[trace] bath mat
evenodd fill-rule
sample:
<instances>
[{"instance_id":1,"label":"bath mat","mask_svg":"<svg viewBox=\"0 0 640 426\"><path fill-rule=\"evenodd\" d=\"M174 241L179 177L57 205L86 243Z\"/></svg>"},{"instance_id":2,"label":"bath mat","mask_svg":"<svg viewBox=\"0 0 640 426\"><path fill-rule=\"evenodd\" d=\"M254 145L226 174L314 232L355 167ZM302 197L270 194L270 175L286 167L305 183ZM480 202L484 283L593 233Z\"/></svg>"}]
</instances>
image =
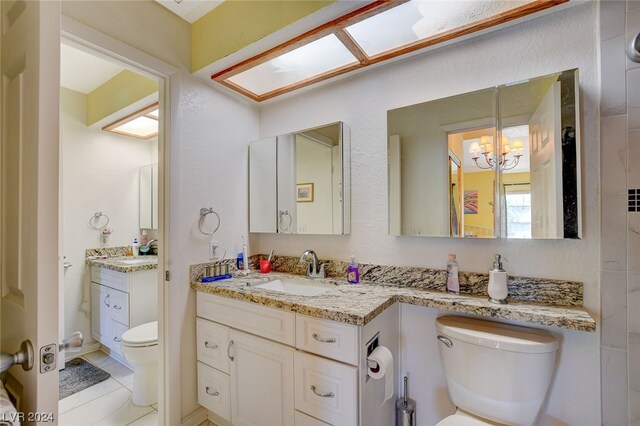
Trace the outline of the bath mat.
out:
<instances>
[{"instance_id":1,"label":"bath mat","mask_svg":"<svg viewBox=\"0 0 640 426\"><path fill-rule=\"evenodd\" d=\"M81 358L76 358L66 362L64 370L60 371L59 378L59 399L62 399L103 381L109 378L110 374L88 362Z\"/></svg>"}]
</instances>

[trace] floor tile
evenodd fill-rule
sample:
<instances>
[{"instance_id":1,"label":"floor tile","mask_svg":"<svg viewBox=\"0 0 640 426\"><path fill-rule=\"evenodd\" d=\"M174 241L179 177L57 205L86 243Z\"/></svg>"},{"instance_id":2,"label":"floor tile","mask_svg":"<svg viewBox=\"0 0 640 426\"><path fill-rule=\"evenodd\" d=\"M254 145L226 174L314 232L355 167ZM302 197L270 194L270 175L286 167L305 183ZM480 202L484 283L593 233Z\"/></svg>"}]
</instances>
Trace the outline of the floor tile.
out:
<instances>
[{"instance_id":1,"label":"floor tile","mask_svg":"<svg viewBox=\"0 0 640 426\"><path fill-rule=\"evenodd\" d=\"M134 406L131 402L131 392L124 387L112 392L66 412L59 417L59 426L89 426L93 425L108 426L120 426L127 425L154 411L150 406L144 407L140 407Z\"/></svg>"},{"instance_id":2,"label":"floor tile","mask_svg":"<svg viewBox=\"0 0 640 426\"><path fill-rule=\"evenodd\" d=\"M158 426L158 422L159 420L157 411L154 411L150 413L131 423L127 426Z\"/></svg>"},{"instance_id":3,"label":"floor tile","mask_svg":"<svg viewBox=\"0 0 640 426\"><path fill-rule=\"evenodd\" d=\"M123 386L112 378L106 380L67 397L59 401L59 414L62 414L72 409L119 389L123 388Z\"/></svg>"},{"instance_id":4,"label":"floor tile","mask_svg":"<svg viewBox=\"0 0 640 426\"><path fill-rule=\"evenodd\" d=\"M119 362L113 359L114 362L105 365L101 368L105 371L109 373L111 377L121 384L126 387L131 391L133 384L133 371Z\"/></svg>"},{"instance_id":5,"label":"floor tile","mask_svg":"<svg viewBox=\"0 0 640 426\"><path fill-rule=\"evenodd\" d=\"M102 351L98 350L84 355L82 358L86 359L87 361L100 368L103 368L103 366L109 365L117 361Z\"/></svg>"}]
</instances>

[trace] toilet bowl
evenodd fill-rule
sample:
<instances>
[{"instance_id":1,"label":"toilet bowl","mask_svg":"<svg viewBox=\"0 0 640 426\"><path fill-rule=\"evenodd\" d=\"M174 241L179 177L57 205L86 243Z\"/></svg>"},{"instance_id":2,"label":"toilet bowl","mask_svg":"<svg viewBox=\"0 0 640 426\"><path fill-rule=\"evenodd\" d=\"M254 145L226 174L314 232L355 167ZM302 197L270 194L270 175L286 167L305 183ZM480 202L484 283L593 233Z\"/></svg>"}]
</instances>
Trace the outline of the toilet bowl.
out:
<instances>
[{"instance_id":1,"label":"toilet bowl","mask_svg":"<svg viewBox=\"0 0 640 426\"><path fill-rule=\"evenodd\" d=\"M544 330L517 326L470 318L453 316L443 316L436 319L437 338L451 401L457 406L457 412L439 422L436 426L460 426L509 425L530 426L534 425L547 394L554 368L558 341L553 335Z\"/></svg>"},{"instance_id":2,"label":"toilet bowl","mask_svg":"<svg viewBox=\"0 0 640 426\"><path fill-rule=\"evenodd\" d=\"M134 405L143 406L148 406L157 402L158 398L157 380L158 374L158 360L159 356L158 345L158 331L157 320L134 327L122 334L121 343L121 351L125 358L133 367L134 371L133 380L134 380L132 401Z\"/></svg>"}]
</instances>

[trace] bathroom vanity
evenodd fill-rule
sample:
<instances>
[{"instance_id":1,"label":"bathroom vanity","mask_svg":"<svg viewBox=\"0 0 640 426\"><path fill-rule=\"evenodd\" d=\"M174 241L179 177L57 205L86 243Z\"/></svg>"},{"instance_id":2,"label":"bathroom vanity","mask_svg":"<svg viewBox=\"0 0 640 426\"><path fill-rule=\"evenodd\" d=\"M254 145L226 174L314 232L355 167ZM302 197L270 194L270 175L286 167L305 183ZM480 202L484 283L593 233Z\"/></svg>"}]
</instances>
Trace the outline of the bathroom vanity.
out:
<instances>
[{"instance_id":1,"label":"bathroom vanity","mask_svg":"<svg viewBox=\"0 0 640 426\"><path fill-rule=\"evenodd\" d=\"M91 265L91 331L92 337L110 350L110 355L122 362L126 363L120 349L122 334L131 328L157 319L157 259L154 255L141 258L120 258L89 261Z\"/></svg>"},{"instance_id":2,"label":"bathroom vanity","mask_svg":"<svg viewBox=\"0 0 640 426\"><path fill-rule=\"evenodd\" d=\"M217 416L216 422L229 424L330 425L392 425L395 403L393 397L384 402L384 380L372 380L367 376L366 357L376 347L382 344L397 354L399 309L397 303L365 326L324 319L232 299L202 292L197 293L197 336L198 402Z\"/></svg>"}]
</instances>

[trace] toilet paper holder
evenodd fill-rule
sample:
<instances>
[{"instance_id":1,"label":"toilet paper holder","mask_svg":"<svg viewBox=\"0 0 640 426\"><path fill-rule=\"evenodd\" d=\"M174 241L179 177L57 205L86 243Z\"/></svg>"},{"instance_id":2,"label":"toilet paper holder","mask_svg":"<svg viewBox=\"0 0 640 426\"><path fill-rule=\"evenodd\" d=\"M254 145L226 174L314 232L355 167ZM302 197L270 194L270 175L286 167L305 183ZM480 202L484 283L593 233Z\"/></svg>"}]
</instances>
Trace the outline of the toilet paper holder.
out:
<instances>
[{"instance_id":1,"label":"toilet paper holder","mask_svg":"<svg viewBox=\"0 0 640 426\"><path fill-rule=\"evenodd\" d=\"M366 349L367 359L367 369L365 377L366 377L365 381L367 382L371 378L368 373L368 369L370 369L377 373L380 367L376 361L370 360L368 358L371 354L379 345L379 338L380 332L377 332L365 345Z\"/></svg>"},{"instance_id":2,"label":"toilet paper holder","mask_svg":"<svg viewBox=\"0 0 640 426\"><path fill-rule=\"evenodd\" d=\"M367 364L369 369L374 370L372 371L377 372L379 369L380 368L378 363L375 361L367 359Z\"/></svg>"}]
</instances>

